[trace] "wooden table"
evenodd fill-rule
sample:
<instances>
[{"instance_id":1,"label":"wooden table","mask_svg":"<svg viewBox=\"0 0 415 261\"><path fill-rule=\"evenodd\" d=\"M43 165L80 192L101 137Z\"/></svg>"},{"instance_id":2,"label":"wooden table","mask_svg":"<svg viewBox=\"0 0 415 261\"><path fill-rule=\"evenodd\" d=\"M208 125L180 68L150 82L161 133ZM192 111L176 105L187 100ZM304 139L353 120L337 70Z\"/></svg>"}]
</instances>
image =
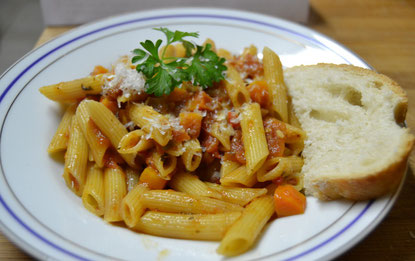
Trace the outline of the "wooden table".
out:
<instances>
[{"instance_id":1,"label":"wooden table","mask_svg":"<svg viewBox=\"0 0 415 261\"><path fill-rule=\"evenodd\" d=\"M407 121L409 126L415 131L415 1L393 0L310 0L311 4L310 15L307 26L331 37L343 44L359 55L380 72L389 76L399 83L407 92L410 100ZM415 167L415 154L410 157L410 168L401 194L394 207L382 223L368 236L356 246L338 259L341 260L415 260L415 177L412 171ZM26 260L31 258L17 248L0 234L0 260ZM61 27L57 28L46 28L40 37L38 45L72 28L73 27Z\"/></svg>"}]
</instances>

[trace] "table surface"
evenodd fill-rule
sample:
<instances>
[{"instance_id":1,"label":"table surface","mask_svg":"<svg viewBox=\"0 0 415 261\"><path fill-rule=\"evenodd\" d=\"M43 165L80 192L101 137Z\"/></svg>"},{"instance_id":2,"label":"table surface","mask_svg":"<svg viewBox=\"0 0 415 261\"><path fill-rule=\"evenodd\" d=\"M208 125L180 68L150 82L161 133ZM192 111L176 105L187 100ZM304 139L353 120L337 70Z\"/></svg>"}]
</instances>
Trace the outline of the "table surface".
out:
<instances>
[{"instance_id":1,"label":"table surface","mask_svg":"<svg viewBox=\"0 0 415 261\"><path fill-rule=\"evenodd\" d=\"M374 67L377 71L390 77L400 84L406 91L410 100L408 109L407 124L411 129L415 130L415 99L415 1L405 0L344 0L340 1L326 0L310 0L310 15L306 26L329 36L348 47ZM415 178L413 171L415 164L415 152L409 159L410 166L402 192L395 205L385 219L371 234L338 259L345 260L415 260ZM0 233L0 260L30 260L33 259L16 247ZM38 41L37 46L74 27L56 27L45 29Z\"/></svg>"}]
</instances>

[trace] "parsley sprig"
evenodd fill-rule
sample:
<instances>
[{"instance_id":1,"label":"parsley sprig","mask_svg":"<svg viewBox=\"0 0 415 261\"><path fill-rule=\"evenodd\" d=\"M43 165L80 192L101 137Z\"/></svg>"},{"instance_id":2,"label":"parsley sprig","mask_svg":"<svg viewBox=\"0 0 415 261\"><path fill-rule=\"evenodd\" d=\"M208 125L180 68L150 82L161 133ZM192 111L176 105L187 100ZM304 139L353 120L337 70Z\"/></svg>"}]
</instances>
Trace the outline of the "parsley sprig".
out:
<instances>
[{"instance_id":1,"label":"parsley sprig","mask_svg":"<svg viewBox=\"0 0 415 261\"><path fill-rule=\"evenodd\" d=\"M226 59L218 57L216 53L211 50L211 45L207 43L205 47L197 45L190 41L183 39L186 37L192 37L199 38L198 32L182 32L177 30L173 32L166 28L154 28L164 33L166 37L167 42L160 56L158 51L163 41L159 38L155 43L150 40L144 42L140 42L141 48L133 49L132 64L138 63L135 70L143 73L146 78L146 93L158 96L172 92L174 88L179 86L185 81L190 81L193 85L200 86L205 89L212 86L214 82L218 82L224 78L224 73L227 69L224 63ZM167 47L174 43L182 43L186 51L186 58L169 57L165 57Z\"/></svg>"}]
</instances>

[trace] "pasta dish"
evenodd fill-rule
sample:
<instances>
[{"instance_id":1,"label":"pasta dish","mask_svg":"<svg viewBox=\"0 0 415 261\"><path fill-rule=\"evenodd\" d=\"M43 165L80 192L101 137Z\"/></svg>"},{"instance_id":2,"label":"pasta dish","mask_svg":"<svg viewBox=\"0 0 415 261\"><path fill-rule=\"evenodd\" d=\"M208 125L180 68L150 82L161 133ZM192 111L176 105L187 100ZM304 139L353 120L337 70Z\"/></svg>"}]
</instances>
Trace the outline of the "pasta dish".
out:
<instances>
[{"instance_id":1,"label":"pasta dish","mask_svg":"<svg viewBox=\"0 0 415 261\"><path fill-rule=\"evenodd\" d=\"M188 33L160 28L167 38L166 45L161 46L161 39L155 43L148 40L140 44L144 48L133 50L133 56L124 56L110 67L96 66L90 75L84 78L42 87L39 91L51 100L67 104L66 110L48 149L49 153L65 152L63 177L69 189L81 198L86 209L108 222L124 221L126 227L141 233L174 238L221 241L217 252L226 256L233 256L245 252L251 247L266 224L273 218L303 213L305 208L305 196L300 192L303 188L301 173L303 162L301 157L305 136L293 112L283 79L282 68L279 58L270 48L263 48L261 60L254 46L246 47L240 55L234 55L223 49L218 49L210 38L201 47L184 38L198 37L197 33Z\"/></svg>"}]
</instances>

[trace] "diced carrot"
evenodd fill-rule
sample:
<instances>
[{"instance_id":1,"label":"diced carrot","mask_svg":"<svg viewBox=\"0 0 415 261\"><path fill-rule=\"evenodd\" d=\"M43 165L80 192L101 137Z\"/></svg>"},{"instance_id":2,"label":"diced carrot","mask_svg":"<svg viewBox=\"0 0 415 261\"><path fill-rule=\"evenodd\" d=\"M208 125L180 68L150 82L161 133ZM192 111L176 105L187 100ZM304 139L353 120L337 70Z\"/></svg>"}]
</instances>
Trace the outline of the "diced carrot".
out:
<instances>
[{"instance_id":1,"label":"diced carrot","mask_svg":"<svg viewBox=\"0 0 415 261\"><path fill-rule=\"evenodd\" d=\"M98 66L95 66L93 72L92 70L91 75L95 75L107 73L108 71L109 70L104 67L100 65L96 65Z\"/></svg>"},{"instance_id":2,"label":"diced carrot","mask_svg":"<svg viewBox=\"0 0 415 261\"><path fill-rule=\"evenodd\" d=\"M117 112L118 108L117 101L109 98L110 97L103 97L105 96L101 97L100 102L102 103L110 110L115 114Z\"/></svg>"},{"instance_id":3,"label":"diced carrot","mask_svg":"<svg viewBox=\"0 0 415 261\"><path fill-rule=\"evenodd\" d=\"M274 194L274 198L275 210L278 216L278 217L282 217L300 214L304 213L306 206L306 197L292 186L290 185L279 185L275 190Z\"/></svg>"},{"instance_id":4,"label":"diced carrot","mask_svg":"<svg viewBox=\"0 0 415 261\"><path fill-rule=\"evenodd\" d=\"M259 103L262 108L266 108L269 106L270 102L268 87L267 82L262 80L260 81L255 81L250 84L249 84L247 88L250 94L251 99L255 102Z\"/></svg>"},{"instance_id":5,"label":"diced carrot","mask_svg":"<svg viewBox=\"0 0 415 261\"><path fill-rule=\"evenodd\" d=\"M140 176L139 180L139 184L144 184L150 189L162 189L166 186L167 182L167 180L165 180L160 177L159 176L156 170L151 167L148 167L144 169Z\"/></svg>"},{"instance_id":6,"label":"diced carrot","mask_svg":"<svg viewBox=\"0 0 415 261\"><path fill-rule=\"evenodd\" d=\"M212 103L212 99L206 92L202 91L199 91L197 94L192 97L187 106L187 107L189 111L200 110L205 110L212 111L212 106L211 101Z\"/></svg>"},{"instance_id":7,"label":"diced carrot","mask_svg":"<svg viewBox=\"0 0 415 261\"><path fill-rule=\"evenodd\" d=\"M173 128L172 131L173 141L180 143L184 141L190 140L190 137L184 129L179 129Z\"/></svg>"},{"instance_id":8,"label":"diced carrot","mask_svg":"<svg viewBox=\"0 0 415 261\"><path fill-rule=\"evenodd\" d=\"M199 113L191 112L182 112L179 114L180 124L191 138L196 138L198 137L200 133L203 116Z\"/></svg>"},{"instance_id":9,"label":"diced carrot","mask_svg":"<svg viewBox=\"0 0 415 261\"><path fill-rule=\"evenodd\" d=\"M167 96L167 100L173 102L180 102L186 100L190 97L190 93L186 90L183 88L177 88L177 87Z\"/></svg>"}]
</instances>

